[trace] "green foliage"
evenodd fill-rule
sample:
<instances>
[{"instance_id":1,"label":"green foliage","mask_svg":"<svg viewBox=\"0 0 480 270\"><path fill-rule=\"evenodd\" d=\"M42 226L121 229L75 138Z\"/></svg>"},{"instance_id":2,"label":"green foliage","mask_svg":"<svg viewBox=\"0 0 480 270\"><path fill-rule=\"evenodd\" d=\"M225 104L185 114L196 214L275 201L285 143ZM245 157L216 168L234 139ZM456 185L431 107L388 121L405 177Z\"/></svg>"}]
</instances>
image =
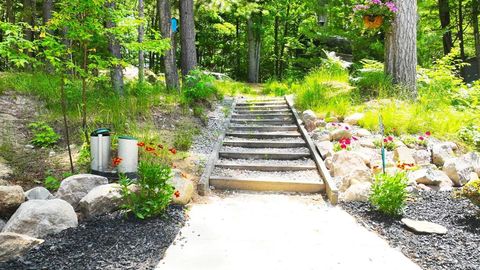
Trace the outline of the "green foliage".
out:
<instances>
[{"instance_id":1,"label":"green foliage","mask_svg":"<svg viewBox=\"0 0 480 270\"><path fill-rule=\"evenodd\" d=\"M56 178L53 176L47 176L44 180L44 187L51 191L56 191L60 187L61 181L60 181Z\"/></svg>"},{"instance_id":2,"label":"green foliage","mask_svg":"<svg viewBox=\"0 0 480 270\"><path fill-rule=\"evenodd\" d=\"M138 173L139 177L137 181L133 181L123 176L121 177L120 182L122 195L125 200L125 204L122 205L122 208L132 212L137 218L142 219L150 218L162 214L170 203L174 190L174 188L167 182L172 176L172 172L170 167L149 161L145 161L139 163ZM136 185L136 187L132 187L132 183Z\"/></svg>"},{"instance_id":3,"label":"green foliage","mask_svg":"<svg viewBox=\"0 0 480 270\"><path fill-rule=\"evenodd\" d=\"M238 94L245 94L247 95L252 93L252 88L248 85L245 83L235 81L227 80L216 80L214 83L215 86L222 95L226 95L235 96Z\"/></svg>"},{"instance_id":4,"label":"green foliage","mask_svg":"<svg viewBox=\"0 0 480 270\"><path fill-rule=\"evenodd\" d=\"M407 178L405 173L401 172L394 175L381 174L377 174L374 182L371 189L371 194L369 200L373 207L385 214L394 216L399 215L402 213L408 194L406 190L407 184Z\"/></svg>"},{"instance_id":5,"label":"green foliage","mask_svg":"<svg viewBox=\"0 0 480 270\"><path fill-rule=\"evenodd\" d=\"M356 72L358 72L357 77L352 80L354 86L356 86L361 96L374 98L378 97L382 98L394 96L396 94L395 87L393 84L392 78L384 73L383 64L377 61L365 59L361 61L363 67Z\"/></svg>"},{"instance_id":6,"label":"green foliage","mask_svg":"<svg viewBox=\"0 0 480 270\"><path fill-rule=\"evenodd\" d=\"M461 128L458 133L459 138L469 145L476 149L478 151L480 151L480 127L475 125L473 123L471 124Z\"/></svg>"},{"instance_id":7,"label":"green foliage","mask_svg":"<svg viewBox=\"0 0 480 270\"><path fill-rule=\"evenodd\" d=\"M459 193L459 195L460 195L470 200L476 205L480 207L480 180L473 180L475 181L470 181L470 182L463 186Z\"/></svg>"},{"instance_id":8,"label":"green foliage","mask_svg":"<svg viewBox=\"0 0 480 270\"><path fill-rule=\"evenodd\" d=\"M206 74L204 71L197 69L191 71L189 75L187 75L183 89L183 99L184 103L190 105L196 103L208 103L217 98L221 97L221 95L214 83L215 79L213 76Z\"/></svg>"},{"instance_id":9,"label":"green foliage","mask_svg":"<svg viewBox=\"0 0 480 270\"><path fill-rule=\"evenodd\" d=\"M40 147L50 147L57 143L57 142L60 138L60 136L53 130L54 129L44 122L35 122L28 125L29 128L33 134L33 137L30 142L35 146Z\"/></svg>"},{"instance_id":10,"label":"green foliage","mask_svg":"<svg viewBox=\"0 0 480 270\"><path fill-rule=\"evenodd\" d=\"M290 93L290 87L288 84L276 81L269 81L263 86L262 91L261 91L263 95L267 95L282 96L286 95Z\"/></svg>"},{"instance_id":11,"label":"green foliage","mask_svg":"<svg viewBox=\"0 0 480 270\"><path fill-rule=\"evenodd\" d=\"M199 131L196 127L187 125L182 125L184 126L179 127L176 131L174 142L174 146L179 150L184 151L188 151L193 143L193 137L199 133Z\"/></svg>"}]
</instances>

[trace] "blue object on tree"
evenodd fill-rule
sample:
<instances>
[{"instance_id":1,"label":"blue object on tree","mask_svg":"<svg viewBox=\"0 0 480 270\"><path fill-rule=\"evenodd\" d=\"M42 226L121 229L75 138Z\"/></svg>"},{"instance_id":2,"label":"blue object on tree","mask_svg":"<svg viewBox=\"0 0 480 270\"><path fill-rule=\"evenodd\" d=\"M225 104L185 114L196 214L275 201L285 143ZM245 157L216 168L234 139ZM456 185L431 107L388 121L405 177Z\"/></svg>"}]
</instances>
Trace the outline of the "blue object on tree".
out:
<instances>
[{"instance_id":1,"label":"blue object on tree","mask_svg":"<svg viewBox=\"0 0 480 270\"><path fill-rule=\"evenodd\" d=\"M174 33L177 32L178 28L178 20L176 18L172 18L171 21L172 32Z\"/></svg>"}]
</instances>

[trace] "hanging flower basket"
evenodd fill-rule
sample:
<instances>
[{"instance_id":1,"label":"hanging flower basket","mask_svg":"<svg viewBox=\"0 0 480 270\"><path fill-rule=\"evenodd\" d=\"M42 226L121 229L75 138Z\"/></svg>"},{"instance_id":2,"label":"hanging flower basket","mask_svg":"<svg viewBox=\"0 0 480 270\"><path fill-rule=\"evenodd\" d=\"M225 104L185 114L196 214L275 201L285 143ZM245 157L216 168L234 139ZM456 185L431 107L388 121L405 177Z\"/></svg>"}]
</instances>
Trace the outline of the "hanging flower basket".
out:
<instances>
[{"instance_id":1,"label":"hanging flower basket","mask_svg":"<svg viewBox=\"0 0 480 270\"><path fill-rule=\"evenodd\" d=\"M384 17L380 15L364 15L363 17L364 27L371 30L380 28L383 24L384 20Z\"/></svg>"}]
</instances>

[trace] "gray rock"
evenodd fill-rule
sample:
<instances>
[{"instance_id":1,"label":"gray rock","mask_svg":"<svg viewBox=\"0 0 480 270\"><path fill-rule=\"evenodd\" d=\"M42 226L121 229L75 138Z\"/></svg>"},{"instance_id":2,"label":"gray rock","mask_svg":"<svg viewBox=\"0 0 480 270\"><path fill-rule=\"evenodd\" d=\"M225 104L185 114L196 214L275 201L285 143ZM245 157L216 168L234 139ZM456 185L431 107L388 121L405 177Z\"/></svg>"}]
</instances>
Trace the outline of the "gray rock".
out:
<instances>
[{"instance_id":1,"label":"gray rock","mask_svg":"<svg viewBox=\"0 0 480 270\"><path fill-rule=\"evenodd\" d=\"M351 186L343 193L340 194L340 200L347 202L358 201L364 202L368 201L369 196L371 191L371 183L367 182L362 182L364 183L358 183Z\"/></svg>"},{"instance_id":2,"label":"gray rock","mask_svg":"<svg viewBox=\"0 0 480 270\"><path fill-rule=\"evenodd\" d=\"M436 186L441 186L439 185L448 186L449 184L450 188L453 184L453 183L450 179L443 171L431 169L419 169L421 170L412 171L408 173L408 177L409 181L415 182L418 184L422 184Z\"/></svg>"},{"instance_id":3,"label":"gray rock","mask_svg":"<svg viewBox=\"0 0 480 270\"><path fill-rule=\"evenodd\" d=\"M331 139L335 141L341 140L343 138L352 138L352 133L350 127L348 130L344 128L340 128L333 131L332 131L331 135Z\"/></svg>"},{"instance_id":4,"label":"gray rock","mask_svg":"<svg viewBox=\"0 0 480 270\"><path fill-rule=\"evenodd\" d=\"M0 179L6 179L10 178L13 173L12 169L9 167L3 159L3 158L0 157Z\"/></svg>"},{"instance_id":5,"label":"gray rock","mask_svg":"<svg viewBox=\"0 0 480 270\"><path fill-rule=\"evenodd\" d=\"M172 203L181 205L185 205L189 203L193 196L195 189L194 185L192 181L182 176L182 174L180 170L173 170L174 174L174 176L169 180L169 184L171 184L175 189L175 194L172 195Z\"/></svg>"},{"instance_id":6,"label":"gray rock","mask_svg":"<svg viewBox=\"0 0 480 270\"><path fill-rule=\"evenodd\" d=\"M23 189L21 186L0 186L0 216L4 217L8 217L15 212L16 209L25 201L25 197Z\"/></svg>"},{"instance_id":7,"label":"gray rock","mask_svg":"<svg viewBox=\"0 0 480 270\"><path fill-rule=\"evenodd\" d=\"M329 141L331 140L331 136L330 132L326 130L316 129L313 133L312 135L312 139L316 141L321 141L319 142L325 141Z\"/></svg>"},{"instance_id":8,"label":"gray rock","mask_svg":"<svg viewBox=\"0 0 480 270\"><path fill-rule=\"evenodd\" d=\"M3 232L11 232L28 235L32 237L43 237L49 234L57 233L68 228L75 227L78 225L78 221L77 216L72 206L64 200L56 199L51 200L34 200L28 201L22 204L15 213L8 221L3 230Z\"/></svg>"},{"instance_id":9,"label":"gray rock","mask_svg":"<svg viewBox=\"0 0 480 270\"><path fill-rule=\"evenodd\" d=\"M345 123L352 125L357 125L360 120L364 118L365 114L361 113L355 113L351 115L346 117L344 120Z\"/></svg>"},{"instance_id":10,"label":"gray rock","mask_svg":"<svg viewBox=\"0 0 480 270\"><path fill-rule=\"evenodd\" d=\"M315 143L323 158L332 157L334 152L334 145L332 142L328 141L320 141L322 142Z\"/></svg>"},{"instance_id":11,"label":"gray rock","mask_svg":"<svg viewBox=\"0 0 480 270\"><path fill-rule=\"evenodd\" d=\"M354 135L358 137L368 137L372 135L371 132L366 129L358 129L354 131Z\"/></svg>"},{"instance_id":12,"label":"gray rock","mask_svg":"<svg viewBox=\"0 0 480 270\"><path fill-rule=\"evenodd\" d=\"M112 212L119 209L123 201L121 191L121 186L118 184L109 184L105 185L101 185L94 188L85 196L80 200L79 204L79 208L82 213L88 218L101 215Z\"/></svg>"},{"instance_id":13,"label":"gray rock","mask_svg":"<svg viewBox=\"0 0 480 270\"><path fill-rule=\"evenodd\" d=\"M448 160L444 163L443 170L453 182L454 182L455 186L462 186L467 183L471 180L472 172L476 171L472 165L461 158L453 158Z\"/></svg>"},{"instance_id":14,"label":"gray rock","mask_svg":"<svg viewBox=\"0 0 480 270\"><path fill-rule=\"evenodd\" d=\"M44 200L53 199L54 197L46 188L42 187L35 187L25 192L25 196L27 200Z\"/></svg>"},{"instance_id":15,"label":"gray rock","mask_svg":"<svg viewBox=\"0 0 480 270\"><path fill-rule=\"evenodd\" d=\"M400 220L409 228L418 233L437 234L445 234L449 231L448 230L447 228L441 225L434 223L426 221L422 221L414 220L406 218L404 218Z\"/></svg>"},{"instance_id":16,"label":"gray rock","mask_svg":"<svg viewBox=\"0 0 480 270\"><path fill-rule=\"evenodd\" d=\"M71 176L62 181L59 189L55 196L58 198L66 201L69 203L76 209L80 200L91 191L94 187L108 184L108 179L104 177L90 174L82 174L78 175Z\"/></svg>"},{"instance_id":17,"label":"gray rock","mask_svg":"<svg viewBox=\"0 0 480 270\"><path fill-rule=\"evenodd\" d=\"M349 187L355 184L365 182L372 182L372 174L370 169L366 165L362 158L357 154L353 152L345 151L341 151L334 154L332 161L332 167L333 175L340 183L339 190L342 192L346 191Z\"/></svg>"},{"instance_id":18,"label":"gray rock","mask_svg":"<svg viewBox=\"0 0 480 270\"><path fill-rule=\"evenodd\" d=\"M395 148L394 153L394 161L400 164L409 164L413 165L415 164L415 160L413 156L413 150L409 149L408 147L402 146L400 147Z\"/></svg>"},{"instance_id":19,"label":"gray rock","mask_svg":"<svg viewBox=\"0 0 480 270\"><path fill-rule=\"evenodd\" d=\"M44 240L35 238L25 235L14 233L9 232L0 233L0 262L5 262L14 259L23 255L27 252L32 248L44 242Z\"/></svg>"},{"instance_id":20,"label":"gray rock","mask_svg":"<svg viewBox=\"0 0 480 270\"><path fill-rule=\"evenodd\" d=\"M415 161L416 164L421 165L425 165L430 164L432 159L431 156L431 152L430 152L426 150L417 150L413 152L413 157Z\"/></svg>"},{"instance_id":21,"label":"gray rock","mask_svg":"<svg viewBox=\"0 0 480 270\"><path fill-rule=\"evenodd\" d=\"M480 156L479 154L474 152L471 152L461 156L461 159L472 166L477 174L478 175L480 175Z\"/></svg>"},{"instance_id":22,"label":"gray rock","mask_svg":"<svg viewBox=\"0 0 480 270\"><path fill-rule=\"evenodd\" d=\"M0 232L1 232L6 224L6 222L2 219L0 219Z\"/></svg>"},{"instance_id":23,"label":"gray rock","mask_svg":"<svg viewBox=\"0 0 480 270\"><path fill-rule=\"evenodd\" d=\"M302 113L302 120L305 122L310 121L315 122L313 121L317 120L317 118L315 114L312 110L307 110Z\"/></svg>"},{"instance_id":24,"label":"gray rock","mask_svg":"<svg viewBox=\"0 0 480 270\"><path fill-rule=\"evenodd\" d=\"M454 148L452 144L453 143L441 143L433 145L431 150L432 152L432 161L435 165L439 166L443 166L446 161L450 159L455 157L454 152Z\"/></svg>"}]
</instances>

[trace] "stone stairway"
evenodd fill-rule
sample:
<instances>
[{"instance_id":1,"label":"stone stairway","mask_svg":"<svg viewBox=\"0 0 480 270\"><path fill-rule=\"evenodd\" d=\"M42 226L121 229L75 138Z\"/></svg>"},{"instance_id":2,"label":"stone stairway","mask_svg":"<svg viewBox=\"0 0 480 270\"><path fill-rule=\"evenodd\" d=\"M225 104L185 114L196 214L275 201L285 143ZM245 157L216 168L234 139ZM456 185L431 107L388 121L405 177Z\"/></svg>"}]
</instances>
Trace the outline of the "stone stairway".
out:
<instances>
[{"instance_id":1,"label":"stone stairway","mask_svg":"<svg viewBox=\"0 0 480 270\"><path fill-rule=\"evenodd\" d=\"M209 178L209 185L219 189L230 189L264 191L302 192L309 193L325 191L325 184L318 172L316 164L311 155L311 150L302 135L296 115L284 98L270 98L258 100L249 100L241 99L237 100L229 125L221 144Z\"/></svg>"}]
</instances>

